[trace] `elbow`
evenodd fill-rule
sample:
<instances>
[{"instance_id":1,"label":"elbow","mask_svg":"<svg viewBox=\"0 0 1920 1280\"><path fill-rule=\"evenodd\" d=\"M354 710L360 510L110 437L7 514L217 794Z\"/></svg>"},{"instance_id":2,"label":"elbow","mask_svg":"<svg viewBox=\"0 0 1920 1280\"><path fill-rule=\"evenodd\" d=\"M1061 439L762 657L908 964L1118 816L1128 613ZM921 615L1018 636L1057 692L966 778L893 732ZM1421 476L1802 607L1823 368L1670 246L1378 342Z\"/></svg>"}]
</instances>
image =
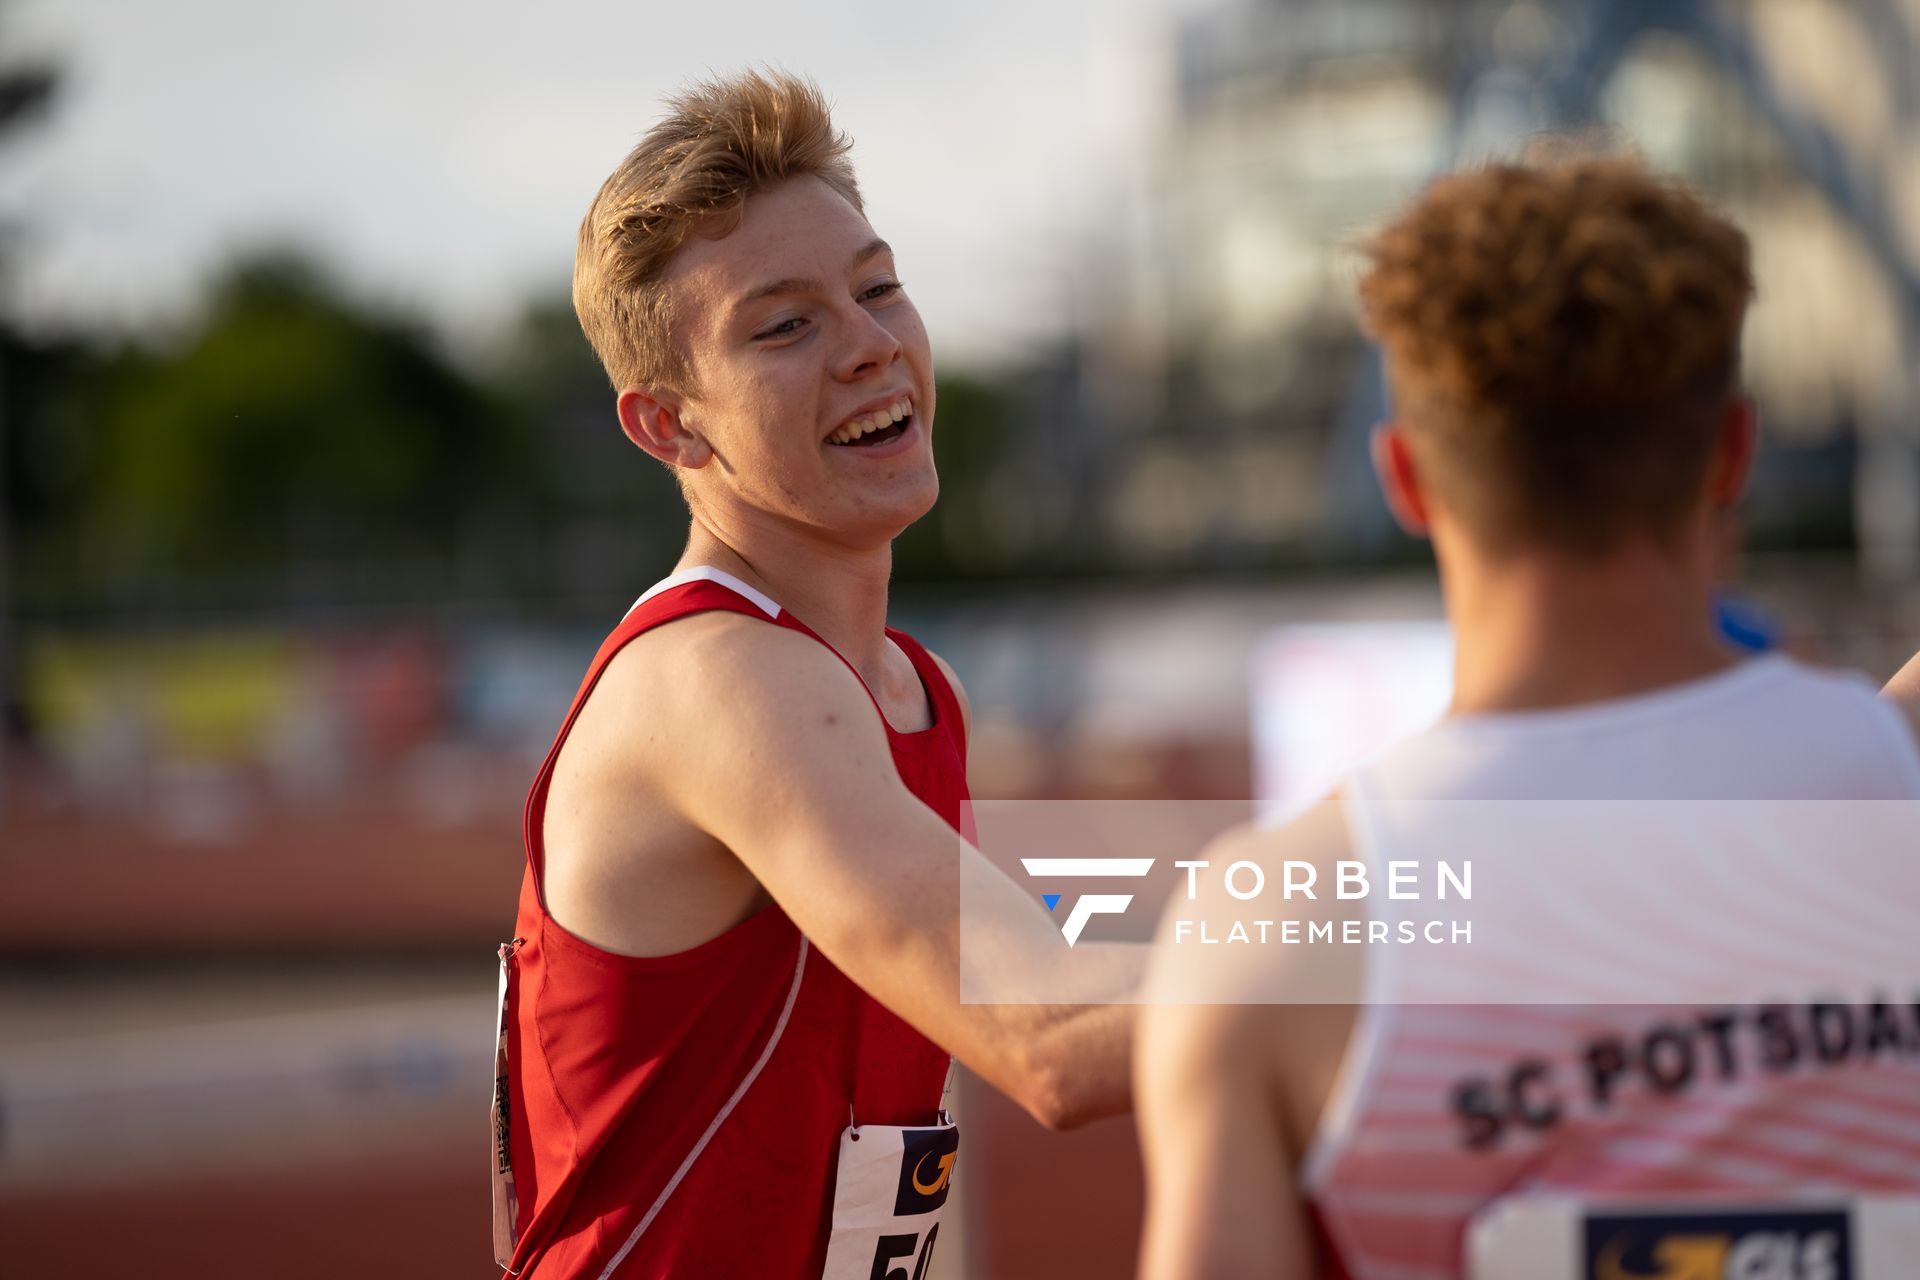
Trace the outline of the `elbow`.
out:
<instances>
[{"instance_id":1,"label":"elbow","mask_svg":"<svg viewBox=\"0 0 1920 1280\"><path fill-rule=\"evenodd\" d=\"M1049 1131L1060 1132L1074 1129L1085 1123L1086 1118L1075 1104L1063 1081L1052 1073L1045 1073L1029 1080L1021 1098L1021 1105L1036 1122Z\"/></svg>"},{"instance_id":2,"label":"elbow","mask_svg":"<svg viewBox=\"0 0 1920 1280\"><path fill-rule=\"evenodd\" d=\"M1068 1131L1084 1125L1091 1117L1077 1102L1063 1081L1051 1078L1031 1080L1021 1100L1022 1107L1036 1122L1049 1131L1060 1132Z\"/></svg>"},{"instance_id":3,"label":"elbow","mask_svg":"<svg viewBox=\"0 0 1920 1280\"><path fill-rule=\"evenodd\" d=\"M1089 1105L1070 1098L1055 1098L1043 1110L1031 1112L1042 1126L1053 1132L1065 1132L1080 1128L1096 1120L1104 1118L1113 1113L1111 1108Z\"/></svg>"},{"instance_id":4,"label":"elbow","mask_svg":"<svg viewBox=\"0 0 1920 1280\"><path fill-rule=\"evenodd\" d=\"M1057 1132L1071 1131L1098 1119L1126 1110L1126 1097L1109 1097L1116 1089L1102 1084L1102 1073L1092 1064L1081 1062L1059 1052L1041 1052L1029 1055L1021 1073L1023 1085L1017 1101L1045 1129Z\"/></svg>"}]
</instances>

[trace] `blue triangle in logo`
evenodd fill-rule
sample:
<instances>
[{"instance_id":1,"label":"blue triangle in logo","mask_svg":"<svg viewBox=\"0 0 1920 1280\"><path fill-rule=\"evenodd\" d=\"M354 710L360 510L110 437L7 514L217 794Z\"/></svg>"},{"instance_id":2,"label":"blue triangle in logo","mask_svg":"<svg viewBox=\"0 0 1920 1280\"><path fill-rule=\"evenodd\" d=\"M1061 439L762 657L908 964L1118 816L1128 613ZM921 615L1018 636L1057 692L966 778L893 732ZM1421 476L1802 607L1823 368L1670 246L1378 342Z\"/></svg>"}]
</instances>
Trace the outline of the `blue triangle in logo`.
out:
<instances>
[{"instance_id":1,"label":"blue triangle in logo","mask_svg":"<svg viewBox=\"0 0 1920 1280\"><path fill-rule=\"evenodd\" d=\"M1042 895L1043 900L1046 904L1049 912L1053 911L1056 907L1062 895L1056 893Z\"/></svg>"}]
</instances>

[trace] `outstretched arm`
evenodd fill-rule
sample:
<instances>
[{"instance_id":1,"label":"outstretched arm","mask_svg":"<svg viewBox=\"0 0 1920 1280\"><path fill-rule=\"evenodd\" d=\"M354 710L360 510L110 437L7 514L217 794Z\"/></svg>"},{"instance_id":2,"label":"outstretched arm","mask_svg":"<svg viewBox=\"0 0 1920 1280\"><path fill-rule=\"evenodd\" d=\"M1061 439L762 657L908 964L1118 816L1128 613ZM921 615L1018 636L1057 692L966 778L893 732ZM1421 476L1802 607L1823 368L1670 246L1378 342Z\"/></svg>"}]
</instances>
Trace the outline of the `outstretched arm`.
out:
<instances>
[{"instance_id":1,"label":"outstretched arm","mask_svg":"<svg viewBox=\"0 0 1920 1280\"><path fill-rule=\"evenodd\" d=\"M1093 1005L963 1004L960 997L960 902L964 892L973 918L993 921L992 961L1018 972L1046 972L1070 954L1042 908L908 790L893 766L888 741L865 691L832 653L793 633L755 624L710 627L695 662L682 664L671 682L654 685L653 711L674 727L671 768L652 771L685 818L726 845L826 956L867 991L1051 1127L1064 1127L1128 1109L1131 1008Z\"/></svg>"}]
</instances>

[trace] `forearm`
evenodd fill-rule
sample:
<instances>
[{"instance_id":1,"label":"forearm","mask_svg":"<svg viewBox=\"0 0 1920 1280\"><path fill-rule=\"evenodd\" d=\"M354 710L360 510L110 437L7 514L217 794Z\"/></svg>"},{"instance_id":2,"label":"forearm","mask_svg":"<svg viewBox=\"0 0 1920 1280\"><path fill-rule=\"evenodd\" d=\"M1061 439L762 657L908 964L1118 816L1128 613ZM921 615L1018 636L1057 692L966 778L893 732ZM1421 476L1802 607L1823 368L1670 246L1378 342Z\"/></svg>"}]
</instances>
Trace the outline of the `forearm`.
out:
<instances>
[{"instance_id":1,"label":"forearm","mask_svg":"<svg viewBox=\"0 0 1920 1280\"><path fill-rule=\"evenodd\" d=\"M961 890L942 923L887 937L870 931L852 945L877 944L883 952L855 962L891 990L880 997L1047 1127L1068 1128L1129 1109L1132 1000L1137 996L1148 949L1140 945L1085 942L1069 948L1055 923L1035 900L963 843L959 846Z\"/></svg>"},{"instance_id":2,"label":"forearm","mask_svg":"<svg viewBox=\"0 0 1920 1280\"><path fill-rule=\"evenodd\" d=\"M1049 929L1036 957L1008 967L1020 970L1019 981L1004 973L938 992L935 1008L909 996L899 1009L968 1066L1050 1129L1070 1128L1130 1110L1132 1033L1137 1009L1128 1002L1137 990L1142 947L1082 945L1070 958ZM1074 961L1084 965L1069 977L1060 968ZM1018 950L1011 947L995 953L1004 959ZM922 938L922 945L937 946L936 938ZM1093 1003L1097 996L1124 1003ZM928 956L927 966L939 965L937 956ZM1050 1003L1065 998L1075 1003Z\"/></svg>"},{"instance_id":3,"label":"forearm","mask_svg":"<svg viewBox=\"0 0 1920 1280\"><path fill-rule=\"evenodd\" d=\"M813 937L823 953L863 988L1048 1128L1069 1128L1129 1109L1132 1005L1095 1000L1129 1001L1136 993L1145 947L1087 944L1070 951L1041 914L1032 931L1018 925L1027 903L1015 902L1006 916L993 917L985 935L961 947L957 920L937 927L867 914L857 930L834 911L816 918Z\"/></svg>"}]
</instances>

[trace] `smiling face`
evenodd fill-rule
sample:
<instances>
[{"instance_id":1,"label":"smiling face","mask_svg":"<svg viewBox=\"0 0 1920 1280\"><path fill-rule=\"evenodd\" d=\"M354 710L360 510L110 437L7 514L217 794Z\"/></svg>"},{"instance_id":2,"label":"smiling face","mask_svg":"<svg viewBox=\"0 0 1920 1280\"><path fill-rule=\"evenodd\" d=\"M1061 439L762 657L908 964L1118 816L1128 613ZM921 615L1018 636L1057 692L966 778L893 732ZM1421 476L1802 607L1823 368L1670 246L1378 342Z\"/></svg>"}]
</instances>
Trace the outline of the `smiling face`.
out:
<instances>
[{"instance_id":1,"label":"smiling face","mask_svg":"<svg viewBox=\"0 0 1920 1280\"><path fill-rule=\"evenodd\" d=\"M622 416L667 415L680 440L673 456L690 500L722 529L768 519L801 527L852 548L883 545L930 508L938 489L930 444L934 399L931 356L923 323L895 273L891 251L847 200L816 177L797 177L749 198L736 228L719 239L692 236L675 255L664 276L690 377L684 390L631 389L622 396Z\"/></svg>"}]
</instances>

